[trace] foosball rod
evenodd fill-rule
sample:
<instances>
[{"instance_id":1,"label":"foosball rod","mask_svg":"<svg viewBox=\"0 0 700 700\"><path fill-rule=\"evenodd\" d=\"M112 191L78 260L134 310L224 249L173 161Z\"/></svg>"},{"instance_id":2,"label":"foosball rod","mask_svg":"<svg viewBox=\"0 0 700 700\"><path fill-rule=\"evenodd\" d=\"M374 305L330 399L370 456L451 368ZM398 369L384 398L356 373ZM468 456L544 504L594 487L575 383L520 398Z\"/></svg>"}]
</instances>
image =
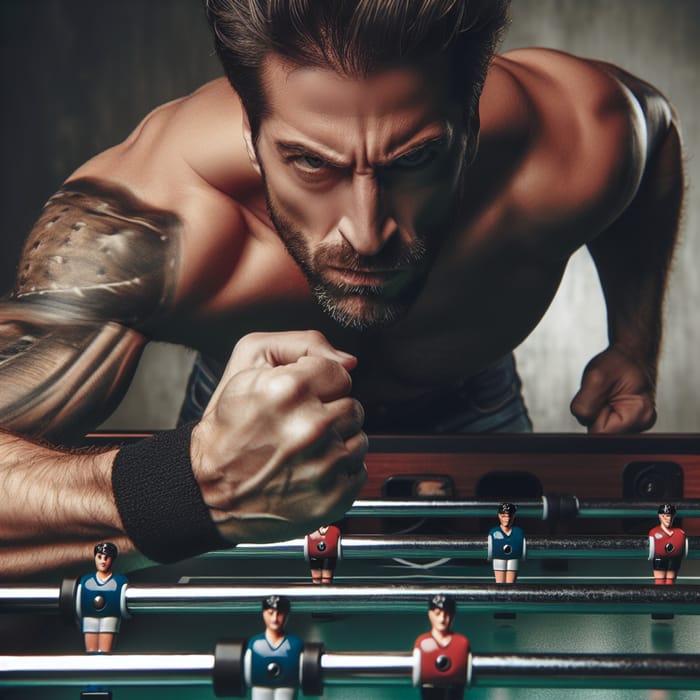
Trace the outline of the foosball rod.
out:
<instances>
[{"instance_id":1,"label":"foosball rod","mask_svg":"<svg viewBox=\"0 0 700 700\"><path fill-rule=\"evenodd\" d=\"M608 688L700 689L700 654L649 654L631 655L609 654L509 654L480 655L472 653L469 657L467 687ZM79 686L92 683L114 686L154 685L173 686L202 686L214 684L217 697L241 697L241 663L218 653L213 654L149 654L0 656L0 687ZM345 652L347 653L320 653L316 674L323 685L411 684L415 662L412 652ZM226 678L227 672L236 677Z\"/></svg>"},{"instance_id":2,"label":"foosball rod","mask_svg":"<svg viewBox=\"0 0 700 700\"><path fill-rule=\"evenodd\" d=\"M286 596L296 612L383 612L424 611L426 600L437 594L452 595L463 609L473 612L494 612L534 613L549 612L565 613L640 614L659 613L700 615L700 586L680 584L672 586L588 584L520 584L508 586L495 584L476 585L375 585L371 586L315 585L202 585L146 586L128 585L125 590L125 603L129 614L259 612L260 600L271 595ZM75 612L75 580L67 580L59 588L41 588L37 596L35 588L24 586L0 586L0 613L59 613L71 620Z\"/></svg>"},{"instance_id":3,"label":"foosball rod","mask_svg":"<svg viewBox=\"0 0 700 700\"><path fill-rule=\"evenodd\" d=\"M512 501L518 506L518 517L533 518L544 520L558 520L572 518L656 518L659 502L603 499L583 499L570 495L546 495L538 499L520 500ZM356 501L346 514L347 517L492 517L502 501L477 499L473 500L361 499ZM700 517L700 500L681 500L672 502L677 510L676 517Z\"/></svg>"},{"instance_id":4,"label":"foosball rod","mask_svg":"<svg viewBox=\"0 0 700 700\"><path fill-rule=\"evenodd\" d=\"M485 535L465 537L453 536L420 536L412 535L388 537L380 535L342 536L342 559L435 558L453 557L469 559L487 559L487 539ZM532 537L527 536L527 559L649 559L649 539L645 536L560 536ZM257 544L242 544L230 549L211 552L200 556L206 558L281 558L302 557L304 553L304 539L295 539L284 542ZM687 559L700 559L700 536L687 537L688 546Z\"/></svg>"}]
</instances>

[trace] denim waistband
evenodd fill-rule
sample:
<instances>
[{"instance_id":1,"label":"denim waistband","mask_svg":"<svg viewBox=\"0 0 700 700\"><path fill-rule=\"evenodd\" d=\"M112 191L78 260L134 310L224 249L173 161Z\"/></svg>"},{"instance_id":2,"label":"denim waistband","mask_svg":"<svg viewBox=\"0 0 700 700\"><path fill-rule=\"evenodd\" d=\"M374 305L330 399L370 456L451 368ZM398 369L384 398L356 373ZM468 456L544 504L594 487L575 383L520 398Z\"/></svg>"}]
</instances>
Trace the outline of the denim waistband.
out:
<instances>
[{"instance_id":1,"label":"denim waistband","mask_svg":"<svg viewBox=\"0 0 700 700\"><path fill-rule=\"evenodd\" d=\"M388 402L364 405L366 415L365 430L371 433L436 433L440 434L510 432L519 433L532 431L532 426L522 394L522 386L513 355L509 354L490 366L451 388L409 401ZM200 354L195 358L178 423L199 420L222 374L225 364Z\"/></svg>"}]
</instances>

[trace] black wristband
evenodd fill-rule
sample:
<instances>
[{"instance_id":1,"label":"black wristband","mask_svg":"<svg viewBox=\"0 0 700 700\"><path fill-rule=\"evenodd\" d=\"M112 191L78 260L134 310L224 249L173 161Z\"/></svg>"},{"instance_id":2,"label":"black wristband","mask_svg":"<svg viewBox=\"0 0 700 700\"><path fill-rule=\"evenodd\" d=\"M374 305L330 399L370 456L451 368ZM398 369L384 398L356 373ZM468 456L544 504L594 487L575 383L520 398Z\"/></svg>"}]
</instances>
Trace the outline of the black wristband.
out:
<instances>
[{"instance_id":1,"label":"black wristband","mask_svg":"<svg viewBox=\"0 0 700 700\"><path fill-rule=\"evenodd\" d=\"M195 423L191 423L172 430L158 433L151 437L121 448L114 461L112 469L112 487L117 507L126 533L140 552L152 560L163 563L170 563L208 551L234 546L222 538L211 518L192 470L190 458L190 445L191 433Z\"/></svg>"}]
</instances>

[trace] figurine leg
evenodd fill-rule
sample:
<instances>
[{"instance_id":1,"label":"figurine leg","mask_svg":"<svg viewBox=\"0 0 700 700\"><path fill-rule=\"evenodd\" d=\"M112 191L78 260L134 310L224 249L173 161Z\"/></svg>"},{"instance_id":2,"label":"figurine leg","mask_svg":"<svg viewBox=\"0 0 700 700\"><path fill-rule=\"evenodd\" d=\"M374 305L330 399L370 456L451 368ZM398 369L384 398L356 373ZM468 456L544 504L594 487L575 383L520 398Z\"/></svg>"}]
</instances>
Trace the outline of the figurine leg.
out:
<instances>
[{"instance_id":1,"label":"figurine leg","mask_svg":"<svg viewBox=\"0 0 700 700\"><path fill-rule=\"evenodd\" d=\"M99 650L99 633L85 633L84 636L85 651L88 653L97 653Z\"/></svg>"},{"instance_id":2,"label":"figurine leg","mask_svg":"<svg viewBox=\"0 0 700 700\"><path fill-rule=\"evenodd\" d=\"M105 633L103 632L99 634L99 651L103 653L110 653L113 647L115 635L111 633Z\"/></svg>"}]
</instances>

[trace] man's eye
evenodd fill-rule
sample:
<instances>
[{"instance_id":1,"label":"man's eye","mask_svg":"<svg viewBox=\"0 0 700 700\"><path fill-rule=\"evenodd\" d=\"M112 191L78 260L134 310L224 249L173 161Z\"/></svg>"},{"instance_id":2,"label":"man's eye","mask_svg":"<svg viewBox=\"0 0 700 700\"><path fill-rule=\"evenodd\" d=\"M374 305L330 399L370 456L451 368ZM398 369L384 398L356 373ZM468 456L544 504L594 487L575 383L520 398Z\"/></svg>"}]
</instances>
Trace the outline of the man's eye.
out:
<instances>
[{"instance_id":1,"label":"man's eye","mask_svg":"<svg viewBox=\"0 0 700 700\"><path fill-rule=\"evenodd\" d=\"M311 155L299 155L293 158L294 164L302 170L309 172L315 172L327 167L326 161L319 157Z\"/></svg>"},{"instance_id":2,"label":"man's eye","mask_svg":"<svg viewBox=\"0 0 700 700\"><path fill-rule=\"evenodd\" d=\"M437 152L435 148L423 148L410 152L394 160L390 167L405 169L417 168L429 164L435 157Z\"/></svg>"}]
</instances>

